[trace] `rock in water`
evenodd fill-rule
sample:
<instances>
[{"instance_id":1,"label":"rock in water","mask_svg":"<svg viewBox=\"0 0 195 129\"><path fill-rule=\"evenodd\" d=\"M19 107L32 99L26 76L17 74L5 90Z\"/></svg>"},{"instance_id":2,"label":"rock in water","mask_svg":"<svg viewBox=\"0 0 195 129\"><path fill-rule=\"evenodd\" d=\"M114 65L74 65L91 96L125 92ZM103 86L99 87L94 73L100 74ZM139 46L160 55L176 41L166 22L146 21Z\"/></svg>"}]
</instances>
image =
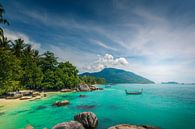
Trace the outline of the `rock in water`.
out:
<instances>
[{"instance_id":1,"label":"rock in water","mask_svg":"<svg viewBox=\"0 0 195 129\"><path fill-rule=\"evenodd\" d=\"M135 125L122 124L120 125L113 126L107 129L160 129L162 128L152 126L144 125L139 125L141 126Z\"/></svg>"},{"instance_id":2,"label":"rock in water","mask_svg":"<svg viewBox=\"0 0 195 129\"><path fill-rule=\"evenodd\" d=\"M91 90L89 86L86 84L81 84L80 86L79 84L78 90L81 91L90 91Z\"/></svg>"},{"instance_id":3,"label":"rock in water","mask_svg":"<svg viewBox=\"0 0 195 129\"><path fill-rule=\"evenodd\" d=\"M70 102L67 100L63 100L65 101L58 101L53 104L53 106L64 106L69 104Z\"/></svg>"},{"instance_id":4,"label":"rock in water","mask_svg":"<svg viewBox=\"0 0 195 129\"><path fill-rule=\"evenodd\" d=\"M30 125L29 125L24 129L35 129Z\"/></svg>"},{"instance_id":5,"label":"rock in water","mask_svg":"<svg viewBox=\"0 0 195 129\"><path fill-rule=\"evenodd\" d=\"M66 122L60 123L54 126L52 129L85 129L82 124L76 121L69 121L71 122Z\"/></svg>"},{"instance_id":6,"label":"rock in water","mask_svg":"<svg viewBox=\"0 0 195 129\"><path fill-rule=\"evenodd\" d=\"M78 122L82 123L85 128L86 129L95 129L96 128L98 124L98 120L95 114L91 112L83 112L81 113L80 113L74 116L74 120L78 121Z\"/></svg>"}]
</instances>

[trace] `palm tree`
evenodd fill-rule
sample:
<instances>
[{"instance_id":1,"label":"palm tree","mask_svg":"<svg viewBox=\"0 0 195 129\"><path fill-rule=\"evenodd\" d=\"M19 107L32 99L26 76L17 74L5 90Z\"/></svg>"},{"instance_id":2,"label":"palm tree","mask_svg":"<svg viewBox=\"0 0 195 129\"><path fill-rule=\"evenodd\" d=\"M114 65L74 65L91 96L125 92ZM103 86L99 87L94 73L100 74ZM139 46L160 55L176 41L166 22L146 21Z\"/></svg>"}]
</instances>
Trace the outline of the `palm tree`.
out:
<instances>
[{"instance_id":1,"label":"palm tree","mask_svg":"<svg viewBox=\"0 0 195 129\"><path fill-rule=\"evenodd\" d=\"M24 51L25 54L28 55L32 55L33 54L33 50L31 45L30 44L26 44Z\"/></svg>"},{"instance_id":2,"label":"palm tree","mask_svg":"<svg viewBox=\"0 0 195 129\"><path fill-rule=\"evenodd\" d=\"M5 11L2 5L0 3L0 23L9 25L9 23L3 16L3 15L5 12Z\"/></svg>"},{"instance_id":3,"label":"palm tree","mask_svg":"<svg viewBox=\"0 0 195 129\"><path fill-rule=\"evenodd\" d=\"M20 39L19 39L15 40L15 41L12 45L12 50L15 56L16 55L17 57L21 57L26 46L27 46L24 42L24 40Z\"/></svg>"},{"instance_id":4,"label":"palm tree","mask_svg":"<svg viewBox=\"0 0 195 129\"><path fill-rule=\"evenodd\" d=\"M9 44L11 41L7 39L4 35L4 32L2 28L0 26L0 48L9 49L10 48L10 44ZM3 15L5 12L5 11L2 5L0 3L0 24L5 24L9 25L9 23L3 16Z\"/></svg>"},{"instance_id":5,"label":"palm tree","mask_svg":"<svg viewBox=\"0 0 195 129\"><path fill-rule=\"evenodd\" d=\"M11 40L8 40L7 37L4 36L4 32L3 29L0 29L0 48L9 49L10 49L10 46Z\"/></svg>"}]
</instances>

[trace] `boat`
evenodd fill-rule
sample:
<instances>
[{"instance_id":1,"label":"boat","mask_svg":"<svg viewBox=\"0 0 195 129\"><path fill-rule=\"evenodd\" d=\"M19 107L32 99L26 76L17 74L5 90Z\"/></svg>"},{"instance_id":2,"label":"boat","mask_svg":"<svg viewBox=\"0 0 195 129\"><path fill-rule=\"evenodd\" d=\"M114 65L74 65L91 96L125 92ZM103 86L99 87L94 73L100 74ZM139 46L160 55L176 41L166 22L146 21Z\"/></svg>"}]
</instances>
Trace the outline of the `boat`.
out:
<instances>
[{"instance_id":1,"label":"boat","mask_svg":"<svg viewBox=\"0 0 195 129\"><path fill-rule=\"evenodd\" d=\"M128 96L129 95L138 95L142 94L143 90L143 89L142 87L141 91L133 92L128 92L126 89L125 92Z\"/></svg>"}]
</instances>

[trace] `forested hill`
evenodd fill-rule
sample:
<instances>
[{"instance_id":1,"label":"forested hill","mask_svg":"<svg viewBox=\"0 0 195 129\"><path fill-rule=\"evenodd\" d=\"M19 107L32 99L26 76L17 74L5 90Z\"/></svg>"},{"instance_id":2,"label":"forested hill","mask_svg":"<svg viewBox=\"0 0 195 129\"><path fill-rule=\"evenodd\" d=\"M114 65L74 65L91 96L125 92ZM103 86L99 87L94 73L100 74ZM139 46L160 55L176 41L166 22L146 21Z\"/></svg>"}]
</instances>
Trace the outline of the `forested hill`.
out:
<instances>
[{"instance_id":1,"label":"forested hill","mask_svg":"<svg viewBox=\"0 0 195 129\"><path fill-rule=\"evenodd\" d=\"M107 83L137 83L141 84L154 83L154 82L138 75L137 75L134 73L127 71L119 69L111 68L107 68L103 69L103 70L99 72L89 73L84 73L79 76L91 76L103 78L105 79Z\"/></svg>"}]
</instances>

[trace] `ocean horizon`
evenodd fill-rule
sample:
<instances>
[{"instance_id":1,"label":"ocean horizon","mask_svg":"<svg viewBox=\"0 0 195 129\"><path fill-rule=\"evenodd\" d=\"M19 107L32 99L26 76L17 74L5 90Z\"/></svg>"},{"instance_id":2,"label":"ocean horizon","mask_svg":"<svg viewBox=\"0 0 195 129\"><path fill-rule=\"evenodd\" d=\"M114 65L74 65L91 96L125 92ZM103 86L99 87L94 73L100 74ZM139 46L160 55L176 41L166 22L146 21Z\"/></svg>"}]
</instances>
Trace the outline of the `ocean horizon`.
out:
<instances>
[{"instance_id":1,"label":"ocean horizon","mask_svg":"<svg viewBox=\"0 0 195 129\"><path fill-rule=\"evenodd\" d=\"M104 84L97 86L105 89L100 91L86 92L64 93L60 93L54 94L44 99L33 101L28 101L14 107L6 110L0 117L0 128L3 129L11 129L9 128L18 129L23 128L28 125L32 125L35 129L41 129L45 127L49 129L58 123L73 120L74 115L81 112L90 111L94 112L97 115L99 122L97 129L105 129L111 126L119 124L151 125L160 127L163 129L191 129L195 128L195 85L166 84L116 84L106 89ZM61 100L69 100L70 104L64 107L56 107L51 105L55 102ZM143 88L143 93L140 95L125 95L125 88L129 91L137 91ZM82 98L78 96L85 93L86 97ZM0 112L2 112L1 107Z\"/></svg>"}]
</instances>

